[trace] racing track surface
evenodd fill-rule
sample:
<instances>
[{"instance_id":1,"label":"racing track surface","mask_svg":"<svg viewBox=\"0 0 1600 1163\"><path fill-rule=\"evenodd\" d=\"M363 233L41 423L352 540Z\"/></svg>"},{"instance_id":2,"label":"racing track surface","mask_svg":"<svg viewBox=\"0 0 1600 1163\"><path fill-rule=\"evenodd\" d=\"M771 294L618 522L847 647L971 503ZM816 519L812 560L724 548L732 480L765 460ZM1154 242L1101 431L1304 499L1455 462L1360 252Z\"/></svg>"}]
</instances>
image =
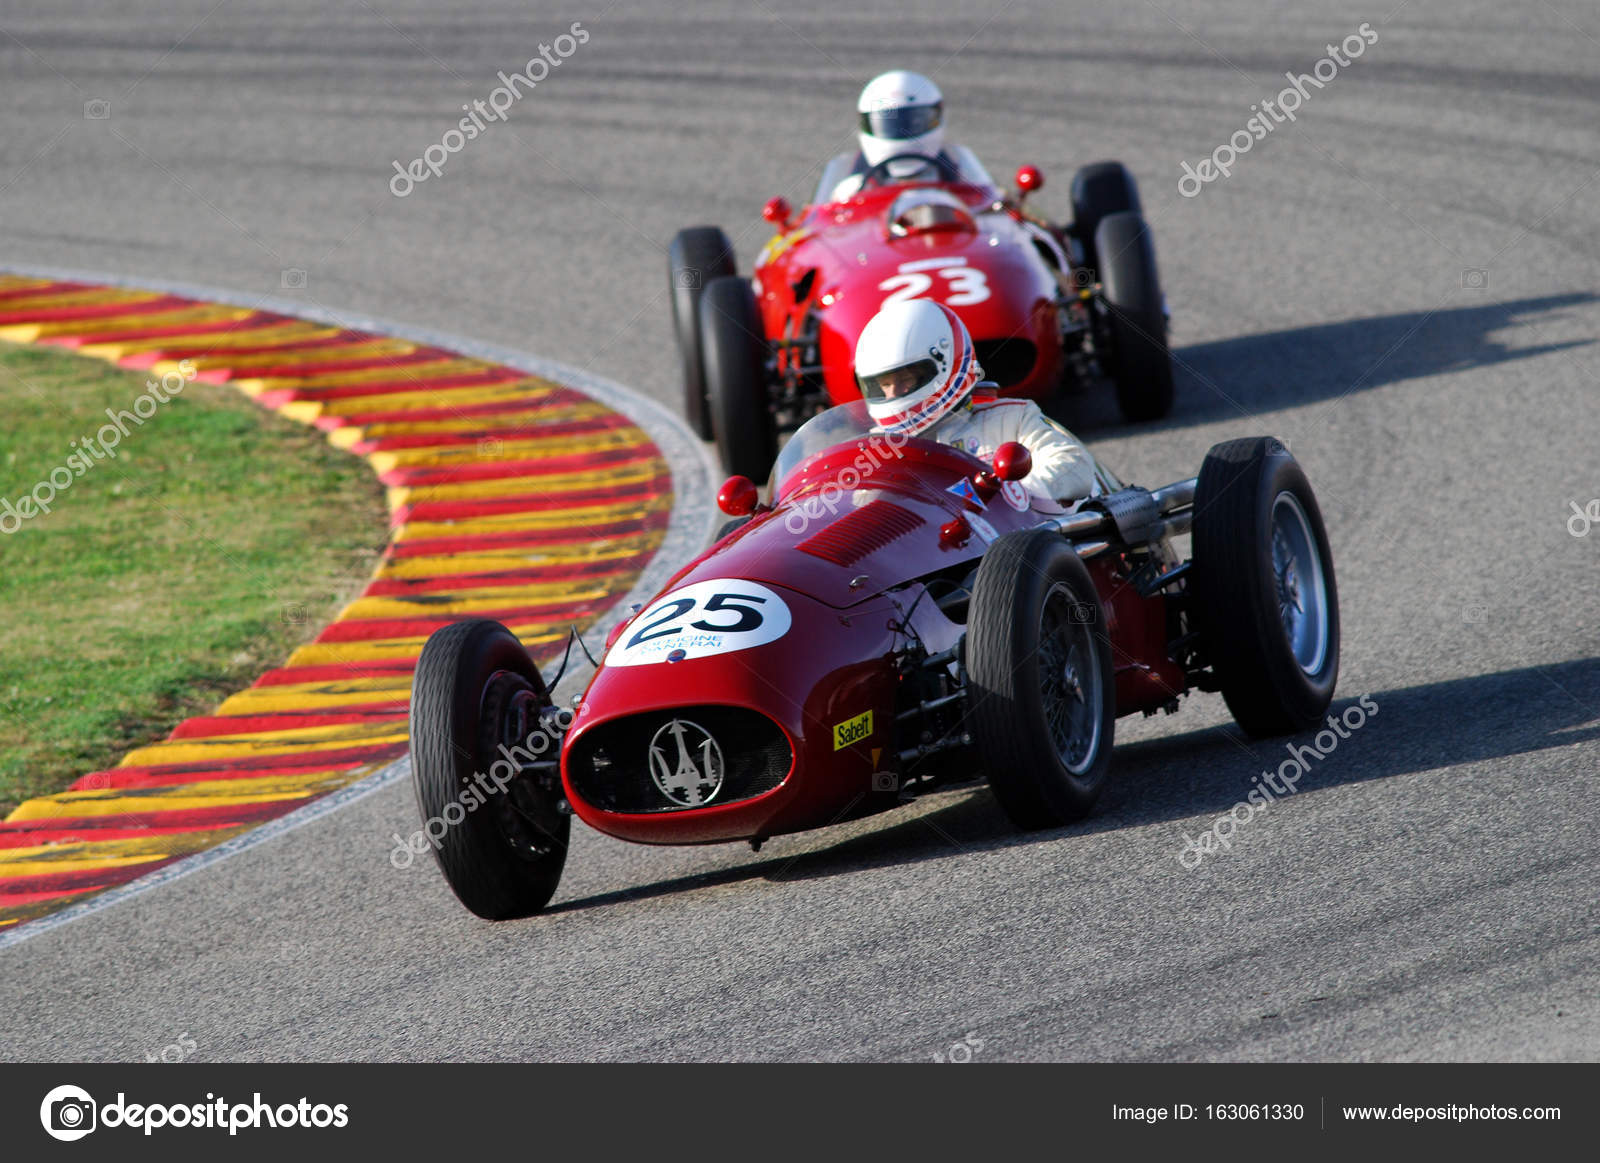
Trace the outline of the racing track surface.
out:
<instances>
[{"instance_id":1,"label":"racing track surface","mask_svg":"<svg viewBox=\"0 0 1600 1163\"><path fill-rule=\"evenodd\" d=\"M551 913L494 927L466 915L430 867L392 868L390 835L418 826L402 784L190 876L0 951L0 1052L6 1059L140 1058L188 1033L200 1058L892 1058L924 1061L972 1031L986 1058L1595 1058L1599 1053L1600 634L1595 626L1600 534L1571 536L1569 503L1600 498L1596 284L1600 284L1600 17L1576 0L1505 5L1415 0L1352 17L1335 4L1092 4L838 5L834 15L739 3L679 16L624 2L538 18L522 4L279 3L34 0L8 7L0 37L0 262L49 264L271 292L521 347L675 399L661 248L680 225L713 220L732 227L745 265L760 244L759 205L780 190L800 200L825 156L844 144L857 87L877 69L904 62L944 84L950 125L999 175L1032 160L1051 178L1039 204L1059 214L1074 165L1118 155L1138 173L1157 240L1183 368L1171 421L1131 431L1085 400L1073 420L1122 474L1151 486L1193 473L1211 442L1260 431L1288 438L1320 493L1335 547L1346 632L1339 706L1369 694L1380 712L1312 768L1299 793L1240 829L1232 847L1187 872L1177 854L1283 756L1282 743L1245 743L1210 696L1167 719L1120 723L1115 783L1088 822L1056 833L1015 835L983 791L951 791L902 814L749 848L647 850L580 833ZM389 196L386 176L574 18L593 38L497 126L404 200ZM1181 159L1199 160L1364 17L1381 39L1222 179L1188 200L1175 190ZM110 118L84 120L85 100L110 98ZM281 290L283 269L306 270L306 288Z\"/></svg>"}]
</instances>

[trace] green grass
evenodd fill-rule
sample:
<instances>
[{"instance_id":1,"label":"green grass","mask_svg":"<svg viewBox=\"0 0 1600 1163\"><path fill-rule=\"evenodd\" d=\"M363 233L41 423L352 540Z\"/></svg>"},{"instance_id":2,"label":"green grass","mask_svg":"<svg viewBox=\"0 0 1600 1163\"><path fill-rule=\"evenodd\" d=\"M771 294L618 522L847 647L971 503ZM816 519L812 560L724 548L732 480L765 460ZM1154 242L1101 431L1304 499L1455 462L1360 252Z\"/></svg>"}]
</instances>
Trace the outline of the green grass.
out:
<instances>
[{"instance_id":1,"label":"green grass","mask_svg":"<svg viewBox=\"0 0 1600 1163\"><path fill-rule=\"evenodd\" d=\"M182 718L207 712L313 636L361 588L388 536L381 490L364 461L330 447L318 432L268 413L233 389L193 382L122 440L114 458L97 460L56 497L49 512L0 537L0 819L25 798L60 790L82 774L111 766L130 748L159 740ZM93 436L108 422L105 409L130 409L148 378L56 349L0 345L0 499L14 503L76 451L69 442Z\"/></svg>"}]
</instances>

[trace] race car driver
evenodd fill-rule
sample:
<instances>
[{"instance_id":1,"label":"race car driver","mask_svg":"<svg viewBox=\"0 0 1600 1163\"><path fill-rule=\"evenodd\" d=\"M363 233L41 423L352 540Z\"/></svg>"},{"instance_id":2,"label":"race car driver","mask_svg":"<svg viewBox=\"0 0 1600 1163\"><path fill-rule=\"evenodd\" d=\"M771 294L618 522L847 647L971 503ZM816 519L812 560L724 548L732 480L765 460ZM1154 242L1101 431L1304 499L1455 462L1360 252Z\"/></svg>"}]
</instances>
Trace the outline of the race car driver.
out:
<instances>
[{"instance_id":1,"label":"race car driver","mask_svg":"<svg viewBox=\"0 0 1600 1163\"><path fill-rule=\"evenodd\" d=\"M918 155L928 161L905 156L886 167L891 178L901 181L957 179L993 188L993 182L972 151L961 145L944 146L942 93L926 76L902 70L883 73L865 85L858 100L858 154L842 155L831 162L819 186L834 202L846 200L860 190L866 172L884 160L902 155Z\"/></svg>"},{"instance_id":2,"label":"race car driver","mask_svg":"<svg viewBox=\"0 0 1600 1163\"><path fill-rule=\"evenodd\" d=\"M1020 441L1032 454L1032 472L1021 482L1032 494L1068 504L1095 491L1095 463L1089 452L1072 434L1047 418L1033 401L999 397L991 388L975 389L982 376L972 340L963 322L951 309L932 300L919 298L887 304L867 323L856 345L854 371L874 424L884 432L914 435L957 447L987 463L1003 442Z\"/></svg>"}]
</instances>

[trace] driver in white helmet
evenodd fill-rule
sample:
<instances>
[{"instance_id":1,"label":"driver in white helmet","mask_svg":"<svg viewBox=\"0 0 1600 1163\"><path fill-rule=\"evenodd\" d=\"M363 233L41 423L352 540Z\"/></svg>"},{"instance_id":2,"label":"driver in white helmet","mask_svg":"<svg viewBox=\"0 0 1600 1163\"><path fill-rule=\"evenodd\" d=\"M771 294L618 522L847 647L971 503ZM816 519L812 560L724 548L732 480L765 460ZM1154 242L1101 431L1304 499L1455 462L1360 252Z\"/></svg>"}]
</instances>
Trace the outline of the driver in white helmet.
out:
<instances>
[{"instance_id":1,"label":"driver in white helmet","mask_svg":"<svg viewBox=\"0 0 1600 1163\"><path fill-rule=\"evenodd\" d=\"M1030 449L1033 470L1021 482L1031 493L1066 504L1091 495L1095 488L1095 463L1089 452L1072 434L1046 417L1034 401L999 397L992 389L974 390L982 376L970 334L953 310L932 300L919 298L885 305L868 323L857 341L854 366L857 381L875 424L883 431L934 440L959 448L988 463L1002 444L1015 440Z\"/></svg>"},{"instance_id":2,"label":"driver in white helmet","mask_svg":"<svg viewBox=\"0 0 1600 1163\"><path fill-rule=\"evenodd\" d=\"M853 157L845 154L831 162L819 186L837 203L858 193L868 172L886 161L884 177L894 181L931 180L957 180L992 187L993 181L971 151L962 145L944 145L942 93L926 76L902 70L883 73L865 86L858 101L860 151Z\"/></svg>"}]
</instances>

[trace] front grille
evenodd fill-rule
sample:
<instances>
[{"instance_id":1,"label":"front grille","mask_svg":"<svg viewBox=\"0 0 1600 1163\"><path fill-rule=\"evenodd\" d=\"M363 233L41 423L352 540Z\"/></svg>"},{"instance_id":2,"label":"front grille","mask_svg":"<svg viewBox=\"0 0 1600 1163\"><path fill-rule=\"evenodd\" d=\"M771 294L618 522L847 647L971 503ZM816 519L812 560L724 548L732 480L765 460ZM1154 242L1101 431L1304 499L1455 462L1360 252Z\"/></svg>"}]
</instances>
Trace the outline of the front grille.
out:
<instances>
[{"instance_id":1,"label":"front grille","mask_svg":"<svg viewBox=\"0 0 1600 1163\"><path fill-rule=\"evenodd\" d=\"M1037 357L1036 345L1029 340L1017 336L999 340L975 340L975 354L984 371L985 378L1004 388L1023 382L1032 373Z\"/></svg>"},{"instance_id":2,"label":"front grille","mask_svg":"<svg viewBox=\"0 0 1600 1163\"><path fill-rule=\"evenodd\" d=\"M621 813L651 813L683 810L746 800L777 788L786 779L794 759L787 737L775 722L756 712L742 708L722 706L689 706L613 719L588 731L574 743L567 757L567 770L575 792L585 801L602 810ZM685 735L695 747L695 760L703 772L705 763L695 728L703 729L716 743L721 755L720 785L701 802L679 803L661 790L651 772L650 747L664 727L669 729L661 739L662 752L670 768L677 758L676 742L669 726L674 719L684 722Z\"/></svg>"}]
</instances>

